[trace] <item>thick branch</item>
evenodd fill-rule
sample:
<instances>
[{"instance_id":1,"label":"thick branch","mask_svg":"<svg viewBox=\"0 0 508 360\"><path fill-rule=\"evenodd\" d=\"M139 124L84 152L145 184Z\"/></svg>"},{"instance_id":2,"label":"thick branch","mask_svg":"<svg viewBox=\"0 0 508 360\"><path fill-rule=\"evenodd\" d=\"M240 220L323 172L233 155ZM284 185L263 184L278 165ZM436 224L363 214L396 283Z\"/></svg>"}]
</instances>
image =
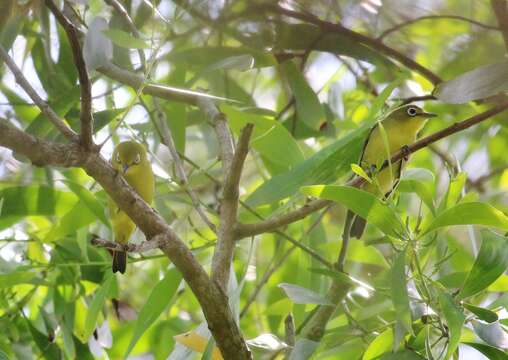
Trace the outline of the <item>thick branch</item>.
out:
<instances>
[{"instance_id":1,"label":"thick branch","mask_svg":"<svg viewBox=\"0 0 508 360\"><path fill-rule=\"evenodd\" d=\"M240 179L244 164L249 148L249 143L253 130L254 124L247 124L242 130L239 137L237 149L232 158L229 165L226 169L226 174L222 191L222 197L220 207L220 224L218 234L218 242L214 254L212 262L212 279L226 289L229 277L231 264L233 260L234 250L236 241L234 231L237 221L237 216L239 200L239 187ZM219 137L219 133L220 129L216 129Z\"/></svg>"},{"instance_id":2,"label":"thick branch","mask_svg":"<svg viewBox=\"0 0 508 360\"><path fill-rule=\"evenodd\" d=\"M491 0L491 5L495 15L502 34L506 49L508 50L508 3L504 0Z\"/></svg>"},{"instance_id":3,"label":"thick branch","mask_svg":"<svg viewBox=\"0 0 508 360\"><path fill-rule=\"evenodd\" d=\"M66 32L72 51L75 66L78 72L81 96L81 110L80 114L81 126L81 142L86 150L91 150L93 145L93 124L92 105L91 84L83 56L81 45L79 41L79 32L75 27L73 23L69 21L53 2L52 0L45 0L46 5Z\"/></svg>"},{"instance_id":4,"label":"thick branch","mask_svg":"<svg viewBox=\"0 0 508 360\"><path fill-rule=\"evenodd\" d=\"M377 39L381 40L390 34L403 28L423 20L438 19L449 19L461 21L470 23L477 26L490 30L499 30L499 28L497 27L482 23L462 16L454 15L426 15L428 16L423 16L405 21L390 28L381 33Z\"/></svg>"},{"instance_id":5,"label":"thick branch","mask_svg":"<svg viewBox=\"0 0 508 360\"><path fill-rule=\"evenodd\" d=\"M236 230L236 236L238 239L266 232L273 231L278 228L300 220L312 213L333 202L327 200L317 199L309 202L300 208L277 217L251 224L238 224ZM465 120L454 124L442 130L428 136L408 146L407 151L400 151L393 155L390 162L394 163L397 162L407 155L426 147L431 144L449 136L473 126L495 115L508 109L508 101L495 106L488 110ZM362 177L356 177L345 185L357 187L362 185L364 181ZM380 170L388 165L388 161L385 161Z\"/></svg>"},{"instance_id":6,"label":"thick branch","mask_svg":"<svg viewBox=\"0 0 508 360\"><path fill-rule=\"evenodd\" d=\"M306 22L314 24L324 30L340 34L360 43L370 47L375 50L399 62L408 68L417 72L429 80L435 85L443 81L442 79L431 71L400 52L386 45L380 41L369 37L351 30L339 24L336 24L321 20L311 14L299 12L287 9L277 5L268 4L264 4L259 7L267 10Z\"/></svg>"},{"instance_id":7,"label":"thick branch","mask_svg":"<svg viewBox=\"0 0 508 360\"><path fill-rule=\"evenodd\" d=\"M17 82L29 96L32 100L39 108L41 111L55 126L66 138L72 141L77 140L77 135L53 110L37 93L28 81L4 48L0 44L0 58L12 72Z\"/></svg>"},{"instance_id":8,"label":"thick branch","mask_svg":"<svg viewBox=\"0 0 508 360\"><path fill-rule=\"evenodd\" d=\"M51 142L37 138L13 126L6 120L0 118L0 146L8 148L17 153L25 156L36 166L48 166L66 167L79 166L82 162L84 157L79 148L77 143L61 144Z\"/></svg>"}]
</instances>

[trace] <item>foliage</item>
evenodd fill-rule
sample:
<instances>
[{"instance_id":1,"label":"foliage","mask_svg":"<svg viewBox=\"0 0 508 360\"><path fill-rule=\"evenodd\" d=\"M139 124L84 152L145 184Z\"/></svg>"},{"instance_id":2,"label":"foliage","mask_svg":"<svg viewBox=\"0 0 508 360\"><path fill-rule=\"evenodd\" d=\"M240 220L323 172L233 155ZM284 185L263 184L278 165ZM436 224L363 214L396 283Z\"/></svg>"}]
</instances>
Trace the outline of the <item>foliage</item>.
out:
<instances>
[{"instance_id":1,"label":"foliage","mask_svg":"<svg viewBox=\"0 0 508 360\"><path fill-rule=\"evenodd\" d=\"M321 197L330 203L295 221L237 241L228 292L231 311L256 359L482 359L506 359L508 344L507 250L508 129L504 114L495 114L473 127L454 134L413 154L397 189L386 199L379 199L347 182L353 173L370 182L369 169L359 168L358 158L369 127L403 99L426 95L425 109L440 115L425 126L422 137L506 102L508 73L502 29L496 29L496 14L488 1L418 1L278 1L302 17L282 16L272 2L238 0L216 1L120 1L132 23L107 0L64 1L73 8L93 89L94 138L106 158L119 141L132 138L146 145L156 176L156 196L153 206L192 251L198 261L209 271L217 238L197 208L215 225L219 225L224 158L208 114L195 104L207 96L214 96L236 140L247 124L255 124L241 179L238 218L241 224L252 224L289 213ZM156 248L142 254L130 253L127 274L112 275L110 251L91 244L91 238L112 239L105 191L83 169L32 166L26 156L0 147L0 330L0 359L64 359L119 358L149 354L155 359L222 358L205 322L200 303L176 266ZM44 1L0 0L0 41L41 96L78 133L82 100L71 45ZM2 64L0 71L0 116L27 133L56 142L66 141ZM369 224L362 240L350 239L343 272L336 269L347 208L366 218ZM319 339L307 336L306 327L318 306L337 306ZM143 79L138 87L111 75L107 68L111 62ZM163 136L169 131L189 182L183 179ZM339 286L348 296L333 298L333 286ZM139 229L130 241L138 244L146 240ZM417 67L428 69L445 81L440 83ZM173 99L147 91L152 84ZM287 329L292 318L296 334Z\"/></svg>"}]
</instances>

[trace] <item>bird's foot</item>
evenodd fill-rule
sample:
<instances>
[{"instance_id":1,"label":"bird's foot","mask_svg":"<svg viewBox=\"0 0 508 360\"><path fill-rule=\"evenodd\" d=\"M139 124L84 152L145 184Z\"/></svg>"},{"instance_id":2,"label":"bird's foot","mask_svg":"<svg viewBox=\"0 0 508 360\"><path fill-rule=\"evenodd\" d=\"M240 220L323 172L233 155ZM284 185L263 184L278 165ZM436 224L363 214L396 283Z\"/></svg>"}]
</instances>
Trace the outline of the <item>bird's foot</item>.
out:
<instances>
[{"instance_id":1,"label":"bird's foot","mask_svg":"<svg viewBox=\"0 0 508 360\"><path fill-rule=\"evenodd\" d=\"M403 160L407 162L411 153L411 151L408 145L403 145L400 150L402 155Z\"/></svg>"}]
</instances>

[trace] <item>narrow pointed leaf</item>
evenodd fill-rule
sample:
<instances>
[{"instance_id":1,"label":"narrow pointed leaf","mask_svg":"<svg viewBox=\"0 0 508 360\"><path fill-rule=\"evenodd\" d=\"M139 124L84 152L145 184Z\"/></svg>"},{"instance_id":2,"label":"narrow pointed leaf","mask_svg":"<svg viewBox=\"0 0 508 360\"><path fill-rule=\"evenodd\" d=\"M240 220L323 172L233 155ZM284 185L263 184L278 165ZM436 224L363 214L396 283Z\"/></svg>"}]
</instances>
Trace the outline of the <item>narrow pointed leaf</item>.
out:
<instances>
[{"instance_id":1,"label":"narrow pointed leaf","mask_svg":"<svg viewBox=\"0 0 508 360\"><path fill-rule=\"evenodd\" d=\"M176 291L182 279L182 276L178 270L173 268L168 270L163 279L162 278L152 290L145 304L138 315L138 319L134 328L132 337L124 356L126 359L137 342L145 332L162 313L170 302Z\"/></svg>"},{"instance_id":2,"label":"narrow pointed leaf","mask_svg":"<svg viewBox=\"0 0 508 360\"><path fill-rule=\"evenodd\" d=\"M506 238L488 230L481 231L482 239L482 243L477 257L472 267L458 296L458 299L463 299L476 294L486 288L502 275L508 267L508 242Z\"/></svg>"},{"instance_id":3,"label":"narrow pointed leaf","mask_svg":"<svg viewBox=\"0 0 508 360\"><path fill-rule=\"evenodd\" d=\"M352 211L366 219L367 222L377 227L383 232L388 235L399 237L406 232L401 220L391 208L376 197L370 193L353 187L330 185L317 185L302 187L301 192L307 195L314 196L320 198L334 201L345 206Z\"/></svg>"}]
</instances>

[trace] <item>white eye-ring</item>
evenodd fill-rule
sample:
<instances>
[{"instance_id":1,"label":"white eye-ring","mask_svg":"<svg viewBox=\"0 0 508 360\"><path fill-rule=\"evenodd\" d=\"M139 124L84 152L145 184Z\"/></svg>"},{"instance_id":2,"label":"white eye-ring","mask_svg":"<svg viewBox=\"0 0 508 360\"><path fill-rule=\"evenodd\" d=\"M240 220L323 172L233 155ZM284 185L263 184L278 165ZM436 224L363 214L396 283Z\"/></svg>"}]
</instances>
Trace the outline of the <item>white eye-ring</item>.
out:
<instances>
[{"instance_id":1,"label":"white eye-ring","mask_svg":"<svg viewBox=\"0 0 508 360\"><path fill-rule=\"evenodd\" d=\"M116 155L116 160L119 164L121 162L120 155L118 152Z\"/></svg>"},{"instance_id":2,"label":"white eye-ring","mask_svg":"<svg viewBox=\"0 0 508 360\"><path fill-rule=\"evenodd\" d=\"M136 156L135 160L134 158L134 163L137 164L139 164L141 160L139 152Z\"/></svg>"},{"instance_id":3,"label":"white eye-ring","mask_svg":"<svg viewBox=\"0 0 508 360\"><path fill-rule=\"evenodd\" d=\"M414 107L410 107L407 109L407 113L408 115L413 117L414 116L417 114L417 109Z\"/></svg>"}]
</instances>

